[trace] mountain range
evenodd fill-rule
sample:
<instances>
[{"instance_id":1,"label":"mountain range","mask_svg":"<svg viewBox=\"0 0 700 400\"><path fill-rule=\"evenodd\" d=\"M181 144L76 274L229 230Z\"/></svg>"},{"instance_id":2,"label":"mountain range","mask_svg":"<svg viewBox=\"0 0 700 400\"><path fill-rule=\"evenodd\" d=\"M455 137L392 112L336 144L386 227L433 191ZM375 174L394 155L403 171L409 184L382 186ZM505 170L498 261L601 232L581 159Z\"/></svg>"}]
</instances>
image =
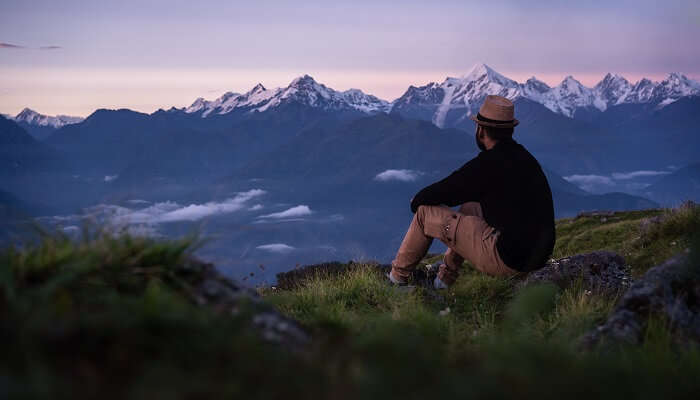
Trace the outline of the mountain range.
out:
<instances>
[{"instance_id":1,"label":"mountain range","mask_svg":"<svg viewBox=\"0 0 700 400\"><path fill-rule=\"evenodd\" d=\"M340 111L354 111L369 114L394 112L408 117L430 120L439 127L453 126L458 124L448 121L448 114L459 114L458 122L475 113L487 94L497 94L513 100L526 99L539 103L555 113L574 118L593 112L601 113L614 106L625 105L644 105L658 110L682 98L700 95L700 83L676 72L670 73L666 79L656 83L644 78L633 84L621 75L609 73L599 82L591 88L584 86L570 74L559 85L551 87L533 76L524 83L519 83L499 73L485 64L477 64L461 77L448 77L441 83L431 83L418 87L411 85L402 96L390 102L356 89L337 91L317 82L310 75L303 75L293 80L287 87L270 89L258 84L244 94L227 92L217 99L209 100L199 97L189 107L171 108L168 112L184 112L205 118L210 116L246 112L264 112L289 103L301 103L317 109ZM53 117L40 114L30 109L26 108L12 118L31 133L41 128L48 131L81 122L84 118L61 115Z\"/></svg>"},{"instance_id":2,"label":"mountain range","mask_svg":"<svg viewBox=\"0 0 700 400\"><path fill-rule=\"evenodd\" d=\"M561 176L590 174L603 175L617 172L691 165L700 159L700 140L694 127L700 124L699 84L676 72L657 84L645 78L632 85L620 75L609 74L591 89L569 76L553 89L534 77L521 84L480 63L459 78L448 78L441 84L433 83L420 87L412 86L399 98L390 103L356 89L337 91L304 74L283 88L267 89L260 83L244 94L229 92L214 100L197 99L189 106L146 114L127 110L98 110L86 118L60 116L48 117L27 109L1 125L5 145L0 160L4 166L0 174L10 177L0 190L8 190L36 204L47 203L38 196L45 187L56 187L52 201L69 205L75 200L74 194L58 188L74 187L83 204L143 190L150 192L159 185L169 184L167 195L192 191L190 185L207 183L217 185L231 177L272 178L291 181L305 175L307 185L335 175L338 182L371 179L378 168L431 170L447 174L466 154L457 141L448 146L434 148L434 142L464 134L458 131L474 129L469 118L488 94L501 94L516 102L516 116L521 122L515 137L529 149L558 182L566 182ZM675 195L656 190L629 194L644 195L666 202ZM589 204L567 198L570 204L559 204L568 214ZM423 120L450 133L420 125L404 124L403 120ZM400 129L417 130L415 136L401 136ZM109 183L93 184L110 176ZM30 175L34 185L25 184ZM590 193L573 193L569 194L586 196ZM434 155L425 156L432 147Z\"/></svg>"},{"instance_id":3,"label":"mountain range","mask_svg":"<svg viewBox=\"0 0 700 400\"><path fill-rule=\"evenodd\" d=\"M409 88L403 96L390 103L356 89L337 91L304 74L283 88L269 89L260 84L243 94L230 92L214 100L197 99L191 106L158 111L148 114L125 109L98 109L83 120L54 119L25 112L11 120L0 116L0 216L9 228L28 214L49 216L46 220L78 230L75 216L86 212L93 218L136 218L158 234L186 233L190 223L208 218L207 234L221 238L208 251L224 268L257 267L288 262L290 253L300 264L361 255L387 259L399 244L410 217L409 199L421 188L449 174L477 154L470 115L487 94L503 94L516 103L516 116L521 122L514 137L540 161L552 189L557 217L571 216L585 210L606 209L618 210L656 207L697 196L700 153L700 100L693 82L676 73L660 83L641 81L632 86L619 76L609 75L593 88L585 88L570 78L553 89L532 78L521 85L480 64L461 78L448 78L444 83ZM633 181L641 189L624 193L590 192L578 186L581 179L611 181L641 176ZM285 254L263 253L266 248L284 249Z\"/></svg>"},{"instance_id":4,"label":"mountain range","mask_svg":"<svg viewBox=\"0 0 700 400\"><path fill-rule=\"evenodd\" d=\"M475 65L465 76L457 78L447 77L443 83L431 83L418 87L411 86L402 96L392 102L391 111L404 115L420 115L441 127L458 125L466 120L468 116L477 112L485 97L490 94L497 94L513 100L526 99L540 104L552 111L570 118L576 118L583 114L604 112L614 106L629 104L642 105L657 109L663 108L681 98L700 95L700 84L679 73L671 73L662 82L653 82L645 78L633 84L620 75L608 73L603 79L592 88L584 86L572 76L567 76L559 85L552 87L534 77L530 78L524 83L519 83L500 74L485 64Z\"/></svg>"}]
</instances>

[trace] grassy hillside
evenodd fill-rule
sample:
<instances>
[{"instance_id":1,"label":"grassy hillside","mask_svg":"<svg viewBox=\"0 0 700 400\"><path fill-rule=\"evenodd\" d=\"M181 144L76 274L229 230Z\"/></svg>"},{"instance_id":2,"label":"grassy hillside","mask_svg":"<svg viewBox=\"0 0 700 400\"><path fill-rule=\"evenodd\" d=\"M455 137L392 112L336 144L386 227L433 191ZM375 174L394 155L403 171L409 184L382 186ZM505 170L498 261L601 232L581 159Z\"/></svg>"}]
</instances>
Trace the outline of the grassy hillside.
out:
<instances>
[{"instance_id":1,"label":"grassy hillside","mask_svg":"<svg viewBox=\"0 0 700 400\"><path fill-rule=\"evenodd\" d=\"M0 394L31 397L180 398L237 396L251 398L429 398L447 396L546 398L576 397L631 398L689 397L699 391L700 350L677 346L664 319L651 317L643 346L584 352L576 344L581 334L603 320L616 302L616 295L600 296L576 285L563 291L548 285L516 290L513 281L484 276L467 266L452 289L440 294L423 289L405 290L387 285L375 268L362 266L337 274L316 274L292 290L259 288L264 300L285 314L299 320L314 337L310 346L292 351L260 340L249 328L246 317L257 305L242 303L237 313L199 305L192 291L199 280L188 265L194 240L162 241L93 231L80 243L58 235L46 235L40 243L22 248L4 249L0 261ZM625 256L635 276L689 246L692 233L700 229L700 214L695 208L678 211L656 210L558 220L555 258L601 249L614 250Z\"/></svg>"}]
</instances>

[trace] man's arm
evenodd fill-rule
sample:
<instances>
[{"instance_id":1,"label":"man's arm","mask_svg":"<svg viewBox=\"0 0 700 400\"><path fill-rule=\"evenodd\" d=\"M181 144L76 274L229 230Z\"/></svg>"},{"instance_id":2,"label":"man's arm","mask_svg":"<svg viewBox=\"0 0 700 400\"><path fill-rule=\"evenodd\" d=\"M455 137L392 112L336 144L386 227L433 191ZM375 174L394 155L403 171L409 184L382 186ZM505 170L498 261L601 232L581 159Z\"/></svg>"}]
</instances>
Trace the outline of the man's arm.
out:
<instances>
[{"instance_id":1,"label":"man's arm","mask_svg":"<svg viewBox=\"0 0 700 400\"><path fill-rule=\"evenodd\" d=\"M445 178L426 187L419 191L413 198L411 202L411 210L415 213L420 205L435 205L444 204L451 207L461 204L468 201L478 201L483 193L485 182L484 178L488 172L483 166L483 157L478 156L468 162Z\"/></svg>"}]
</instances>

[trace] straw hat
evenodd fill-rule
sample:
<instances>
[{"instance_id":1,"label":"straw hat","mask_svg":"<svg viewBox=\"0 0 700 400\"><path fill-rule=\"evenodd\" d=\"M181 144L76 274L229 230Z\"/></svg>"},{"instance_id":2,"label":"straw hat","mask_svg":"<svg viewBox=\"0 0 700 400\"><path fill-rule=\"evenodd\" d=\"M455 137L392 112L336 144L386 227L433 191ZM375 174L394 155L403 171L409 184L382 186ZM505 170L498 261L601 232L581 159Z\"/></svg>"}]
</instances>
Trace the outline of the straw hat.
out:
<instances>
[{"instance_id":1,"label":"straw hat","mask_svg":"<svg viewBox=\"0 0 700 400\"><path fill-rule=\"evenodd\" d=\"M512 102L505 97L494 95L488 95L485 99L477 115L473 115L469 117L480 125L498 128L511 128L517 126L520 122L514 118L514 106Z\"/></svg>"}]
</instances>

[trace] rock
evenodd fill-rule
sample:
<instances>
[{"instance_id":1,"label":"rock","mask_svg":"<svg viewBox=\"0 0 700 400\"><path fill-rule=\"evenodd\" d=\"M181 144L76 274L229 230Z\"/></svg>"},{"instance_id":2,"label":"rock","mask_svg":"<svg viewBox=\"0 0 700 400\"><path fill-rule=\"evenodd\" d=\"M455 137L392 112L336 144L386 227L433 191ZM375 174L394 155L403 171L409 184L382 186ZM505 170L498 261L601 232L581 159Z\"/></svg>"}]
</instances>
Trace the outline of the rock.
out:
<instances>
[{"instance_id":1,"label":"rock","mask_svg":"<svg viewBox=\"0 0 700 400\"><path fill-rule=\"evenodd\" d=\"M520 287L538 283L552 282L561 288L565 288L580 279L586 290L597 293L610 294L625 290L631 283L630 268L626 266L624 258L616 253L607 251L597 251L590 253L577 255L556 260L551 260L542 268L532 272L520 283Z\"/></svg>"},{"instance_id":2,"label":"rock","mask_svg":"<svg viewBox=\"0 0 700 400\"><path fill-rule=\"evenodd\" d=\"M612 344L620 343L639 344L643 342L647 322L652 315L663 317L672 331L674 341L681 344L686 344L690 342L700 343L700 275L696 269L691 269L688 255L682 254L668 260L662 264L652 268L633 284L622 297L608 318L607 321L584 335L581 340L581 345L585 348L591 348L601 343Z\"/></svg>"},{"instance_id":3,"label":"rock","mask_svg":"<svg viewBox=\"0 0 700 400\"><path fill-rule=\"evenodd\" d=\"M270 306L263 303L258 293L254 290L240 285L234 281L221 275L212 264L202 262L195 259L190 259L180 267L177 273L188 285L186 292L194 302L200 305L210 307L219 312L231 315L239 315L244 309L247 313L251 312L250 321L250 327L264 340L284 346L292 350L300 350L311 342L311 336L295 321L282 315Z\"/></svg>"}]
</instances>

